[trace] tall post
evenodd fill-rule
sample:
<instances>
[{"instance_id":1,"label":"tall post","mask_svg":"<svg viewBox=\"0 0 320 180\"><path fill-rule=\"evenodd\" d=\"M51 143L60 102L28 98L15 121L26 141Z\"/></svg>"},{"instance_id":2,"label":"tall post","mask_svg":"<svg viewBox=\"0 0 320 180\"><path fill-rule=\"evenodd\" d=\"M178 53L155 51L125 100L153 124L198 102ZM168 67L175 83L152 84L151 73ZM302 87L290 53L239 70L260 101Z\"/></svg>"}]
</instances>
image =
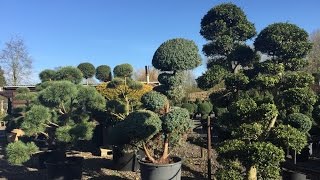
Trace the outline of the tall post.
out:
<instances>
[{"instance_id":1,"label":"tall post","mask_svg":"<svg viewBox=\"0 0 320 180\"><path fill-rule=\"evenodd\" d=\"M149 73L149 67L147 66L145 66L146 79L146 83L149 84L150 80Z\"/></svg>"},{"instance_id":2,"label":"tall post","mask_svg":"<svg viewBox=\"0 0 320 180\"><path fill-rule=\"evenodd\" d=\"M208 173L208 179L211 180L211 123L210 125L211 118L209 114L207 124L207 137L208 141L206 142L208 142L207 147L207 157Z\"/></svg>"}]
</instances>

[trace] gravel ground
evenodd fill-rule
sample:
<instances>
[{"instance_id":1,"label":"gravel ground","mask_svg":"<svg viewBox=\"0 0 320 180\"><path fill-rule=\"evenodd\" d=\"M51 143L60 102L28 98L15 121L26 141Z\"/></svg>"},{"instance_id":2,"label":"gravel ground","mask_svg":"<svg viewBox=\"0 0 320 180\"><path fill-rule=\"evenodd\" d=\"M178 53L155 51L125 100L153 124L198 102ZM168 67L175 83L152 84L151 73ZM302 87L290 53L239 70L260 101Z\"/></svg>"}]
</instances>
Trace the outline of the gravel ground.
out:
<instances>
[{"instance_id":1,"label":"gravel ground","mask_svg":"<svg viewBox=\"0 0 320 180\"><path fill-rule=\"evenodd\" d=\"M199 137L198 135L192 135L191 140L182 145L174 151L172 153L173 155L177 155L183 158L182 173L182 179L197 179L195 180L207 179L207 153L205 149L203 155L201 155L201 146L198 145L203 145L203 141ZM111 169L112 160L104 158L99 156L95 156L90 153L86 152L81 152L77 155L84 157L83 178L85 180L113 179L117 180L124 179L134 180L135 179L139 179L140 176L139 171L135 172L127 171L117 171ZM17 180L38 180L46 179L46 169L41 169L32 168L29 166L12 166L8 164L5 160L3 156L3 149L0 143L0 150L2 149L0 156L0 179ZM212 150L212 171L213 173L216 167L215 160L216 154L214 150Z\"/></svg>"}]
</instances>

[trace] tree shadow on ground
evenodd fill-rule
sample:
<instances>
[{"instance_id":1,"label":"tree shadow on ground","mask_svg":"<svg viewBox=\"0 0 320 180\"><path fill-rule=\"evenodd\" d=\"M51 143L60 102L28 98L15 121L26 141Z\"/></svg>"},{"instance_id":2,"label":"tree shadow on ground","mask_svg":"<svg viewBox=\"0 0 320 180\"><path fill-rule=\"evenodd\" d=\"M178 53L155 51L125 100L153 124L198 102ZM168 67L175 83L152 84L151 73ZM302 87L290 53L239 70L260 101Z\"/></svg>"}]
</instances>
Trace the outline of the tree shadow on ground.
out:
<instances>
[{"instance_id":1,"label":"tree shadow on ground","mask_svg":"<svg viewBox=\"0 0 320 180\"><path fill-rule=\"evenodd\" d=\"M190 168L189 166L182 164L182 171L187 171L191 173L192 175L193 173L193 177L183 177L182 175L182 179L189 180L194 180L192 179L197 180L207 179L207 177L203 175L203 173L196 171Z\"/></svg>"},{"instance_id":2,"label":"tree shadow on ground","mask_svg":"<svg viewBox=\"0 0 320 180\"><path fill-rule=\"evenodd\" d=\"M2 159L0 159L0 179L3 178L10 180L23 180L32 179L43 180L47 179L45 171L47 170L45 170L31 169L25 166L16 166L8 164L6 160Z\"/></svg>"}]
</instances>

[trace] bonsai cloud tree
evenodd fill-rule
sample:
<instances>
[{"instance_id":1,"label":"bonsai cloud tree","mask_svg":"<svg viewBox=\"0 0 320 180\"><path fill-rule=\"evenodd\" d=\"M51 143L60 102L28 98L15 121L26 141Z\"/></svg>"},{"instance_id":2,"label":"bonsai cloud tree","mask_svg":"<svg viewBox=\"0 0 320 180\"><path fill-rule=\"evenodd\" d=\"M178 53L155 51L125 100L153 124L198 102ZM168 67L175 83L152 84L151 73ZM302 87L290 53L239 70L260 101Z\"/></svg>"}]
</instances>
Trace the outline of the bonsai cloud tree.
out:
<instances>
[{"instance_id":1,"label":"bonsai cloud tree","mask_svg":"<svg viewBox=\"0 0 320 180\"><path fill-rule=\"evenodd\" d=\"M176 107L169 108L169 103L167 97L155 91L151 91L142 96L142 103L146 109L132 112L122 121L117 124L112 128L110 136L115 137L113 143L117 145L125 145L137 148L142 148L145 152L148 161L152 163L158 163L162 164L169 163L169 146L171 148L179 144L179 142L186 136L184 136L192 127L192 121L189 117L189 113L187 109Z\"/></svg>"},{"instance_id":2,"label":"bonsai cloud tree","mask_svg":"<svg viewBox=\"0 0 320 180\"><path fill-rule=\"evenodd\" d=\"M39 77L42 83L43 82L47 81L51 81L55 80L55 77L56 71L49 69L45 69L47 70L42 70L44 71L40 72Z\"/></svg>"},{"instance_id":3,"label":"bonsai cloud tree","mask_svg":"<svg viewBox=\"0 0 320 180\"><path fill-rule=\"evenodd\" d=\"M109 66L105 65L101 65L96 68L96 72L95 77L102 82L112 81L110 80L112 79L111 68Z\"/></svg>"},{"instance_id":4,"label":"bonsai cloud tree","mask_svg":"<svg viewBox=\"0 0 320 180\"><path fill-rule=\"evenodd\" d=\"M234 73L241 67L249 67L257 58L255 52L248 46L244 43L249 39L250 39L256 35L256 31L253 23L249 22L243 11L235 5L230 3L221 4L209 10L206 15L202 18L200 34L209 42L204 45L202 50L208 59L207 67L208 69L204 74L197 79L198 86L203 89L209 89L220 83L228 73Z\"/></svg>"},{"instance_id":5,"label":"bonsai cloud tree","mask_svg":"<svg viewBox=\"0 0 320 180\"><path fill-rule=\"evenodd\" d=\"M183 86L182 87L183 75L184 75L183 71L190 70L194 69L201 64L201 58L199 54L198 49L196 45L193 41L181 38L175 38L177 39L172 39L165 42L161 44L154 54L152 61L152 64L154 67L162 72L158 77L158 79L161 84L160 86L155 87L155 90L164 94L173 102L176 103L181 102L182 98L185 96L185 92Z\"/></svg>"},{"instance_id":6,"label":"bonsai cloud tree","mask_svg":"<svg viewBox=\"0 0 320 180\"><path fill-rule=\"evenodd\" d=\"M27 136L35 138L41 135L45 137L47 141L51 146L55 146L64 152L68 146L75 143L79 140L90 140L92 136L95 124L92 118L92 111L98 110L103 111L105 107L105 99L92 87L75 84L69 81L78 82L78 74L74 73L76 77L66 76L68 80L54 81L49 84L38 93L37 96L38 101L30 106L32 107L25 113L21 126L21 128ZM78 68L74 68L70 72L78 72ZM62 68L64 73L68 74L65 68ZM13 146L14 147L25 147L21 145ZM10 159L10 153L7 154ZM71 67L67 68L71 70Z\"/></svg>"},{"instance_id":7,"label":"bonsai cloud tree","mask_svg":"<svg viewBox=\"0 0 320 180\"><path fill-rule=\"evenodd\" d=\"M307 134L311 126L310 122L313 106L316 101L316 96L309 86L314 83L312 76L300 71L305 63L305 56L309 51L309 44L306 32L295 25L284 23L275 23L262 30L255 41L255 50L266 54L267 59L259 62L250 50L238 49L238 45L232 46L236 43L243 42L254 35L254 28L252 24L247 22L244 14L240 8L231 4L221 4L210 10L201 21L201 33L207 32L206 39L212 38L213 43L204 46L205 52L211 47L211 54L205 53L211 59L208 63L223 67L224 71L216 67L203 79L208 81L207 85L214 85L209 82L217 82L221 80L226 88L214 92L209 96L216 110L221 109L220 113L216 112L217 118L215 126L220 139L220 143L217 149L219 155L218 160L221 166L216 173L217 179L225 180L230 179L280 179L280 163L284 161L285 151L291 149L299 153L307 144ZM228 72L219 77L214 75L221 72ZM231 64L240 63L238 70ZM234 62L235 56L242 58ZM223 46L218 46L219 42L223 42ZM237 22L241 28L236 28ZM240 18L240 19L233 21L233 18ZM295 47L300 47L296 52ZM228 22L236 22L229 25ZM199 84L203 82L198 80Z\"/></svg>"},{"instance_id":8,"label":"bonsai cloud tree","mask_svg":"<svg viewBox=\"0 0 320 180\"><path fill-rule=\"evenodd\" d=\"M95 75L96 71L95 67L90 63L86 62L85 63L81 63L78 65L78 69L80 69L81 73L82 71L83 76L86 80L86 84L88 85L88 79L93 77Z\"/></svg>"}]
</instances>

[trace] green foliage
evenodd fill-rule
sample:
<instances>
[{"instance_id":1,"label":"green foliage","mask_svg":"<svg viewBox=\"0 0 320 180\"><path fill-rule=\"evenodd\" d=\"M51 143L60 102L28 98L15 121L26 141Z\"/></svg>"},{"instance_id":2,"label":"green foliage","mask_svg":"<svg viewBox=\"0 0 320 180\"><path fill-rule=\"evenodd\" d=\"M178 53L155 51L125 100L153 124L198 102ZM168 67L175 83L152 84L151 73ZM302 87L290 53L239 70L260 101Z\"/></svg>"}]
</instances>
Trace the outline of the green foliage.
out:
<instances>
[{"instance_id":1,"label":"green foliage","mask_svg":"<svg viewBox=\"0 0 320 180\"><path fill-rule=\"evenodd\" d=\"M93 122L89 122L85 119L83 119L80 123L67 125L61 126L56 129L55 135L57 139L59 142L70 143L74 143L78 141L79 140L89 140L92 138L93 132L95 125Z\"/></svg>"},{"instance_id":2,"label":"green foliage","mask_svg":"<svg viewBox=\"0 0 320 180\"><path fill-rule=\"evenodd\" d=\"M215 177L219 180L244 180L244 175L243 173L244 169L240 161L235 160L233 161L229 161L223 162L223 167L218 169L216 173L215 172Z\"/></svg>"},{"instance_id":3,"label":"green foliage","mask_svg":"<svg viewBox=\"0 0 320 180\"><path fill-rule=\"evenodd\" d=\"M249 78L242 73L238 73L234 74L231 74L227 76L226 75L225 82L226 89L233 91L235 91L241 89L245 89L246 86L249 82Z\"/></svg>"},{"instance_id":4,"label":"green foliage","mask_svg":"<svg viewBox=\"0 0 320 180\"><path fill-rule=\"evenodd\" d=\"M211 67L204 73L196 79L199 88L205 90L209 89L215 85L219 84L225 77L227 73L227 70L221 66L219 65L214 65Z\"/></svg>"},{"instance_id":5,"label":"green foliage","mask_svg":"<svg viewBox=\"0 0 320 180\"><path fill-rule=\"evenodd\" d=\"M200 33L203 37L210 41L203 48L203 52L209 57L213 57L219 55L225 56L231 53L234 48L238 46L238 43L243 42L255 36L256 32L254 25L248 21L246 16L242 10L234 4L229 3L225 3L217 6L208 11L206 15L202 18L201 23L201 28Z\"/></svg>"},{"instance_id":6,"label":"green foliage","mask_svg":"<svg viewBox=\"0 0 320 180\"><path fill-rule=\"evenodd\" d=\"M150 140L156 134L160 131L162 127L162 123L158 115L155 113L151 111L147 110L140 110L131 113L122 121L116 124L111 130L109 137L111 137L111 140L112 144L119 145L127 144L139 146L141 147L143 143L144 143Z\"/></svg>"},{"instance_id":7,"label":"green foliage","mask_svg":"<svg viewBox=\"0 0 320 180\"><path fill-rule=\"evenodd\" d=\"M224 3L226 4L221 4L215 7L208 11L206 15L202 18L201 23L201 28L200 33L205 39L214 41L215 42L222 38L227 37L232 39L232 41L245 41L251 38L256 34L254 24L248 21L245 14L240 8L233 4L229 3ZM210 54L209 52L205 54Z\"/></svg>"},{"instance_id":8,"label":"green foliage","mask_svg":"<svg viewBox=\"0 0 320 180\"><path fill-rule=\"evenodd\" d=\"M165 114L161 119L163 123L162 127L165 134L170 134L171 138L176 139L181 139L182 134L183 135L188 131L190 130L192 126L192 122L189 117L189 113L187 109L184 108L174 107L170 112ZM180 137L173 137L173 133L175 135L181 136Z\"/></svg>"},{"instance_id":9,"label":"green foliage","mask_svg":"<svg viewBox=\"0 0 320 180\"><path fill-rule=\"evenodd\" d=\"M217 151L220 157L226 159L234 159L232 160L238 159L242 159L246 156L245 155L247 148L245 142L241 140L237 139L233 139L231 140L227 140L222 143L217 149Z\"/></svg>"},{"instance_id":10,"label":"green foliage","mask_svg":"<svg viewBox=\"0 0 320 180\"><path fill-rule=\"evenodd\" d=\"M52 83L52 84L43 90L39 93L39 98L40 102L46 106L51 107L57 107L61 105L61 103L65 103L70 104L72 100L76 98L77 94L77 86L72 83L73 82L67 81L59 81ZM65 108L68 107L67 105Z\"/></svg>"},{"instance_id":11,"label":"green foliage","mask_svg":"<svg viewBox=\"0 0 320 180\"><path fill-rule=\"evenodd\" d=\"M259 73L266 74L276 75L280 75L284 73L284 64L282 63L275 63L271 60L266 60L266 61L259 63L255 64L255 71Z\"/></svg>"},{"instance_id":12,"label":"green foliage","mask_svg":"<svg viewBox=\"0 0 320 180\"><path fill-rule=\"evenodd\" d=\"M103 96L93 87L89 86L78 86L78 94L76 98L77 99L77 103L82 105L83 107L84 105L87 109L88 110L104 110L105 108L105 100Z\"/></svg>"},{"instance_id":13,"label":"green foliage","mask_svg":"<svg viewBox=\"0 0 320 180\"><path fill-rule=\"evenodd\" d=\"M185 103L181 105L181 107L187 109L188 110L190 115L193 115L197 110L197 105L193 103Z\"/></svg>"},{"instance_id":14,"label":"green foliage","mask_svg":"<svg viewBox=\"0 0 320 180\"><path fill-rule=\"evenodd\" d=\"M278 145L284 148L289 148L294 150L298 152L296 153L300 153L303 148L307 145L307 138L306 134L294 128L289 125L279 125L278 127L274 128L271 132L271 136L273 143Z\"/></svg>"},{"instance_id":15,"label":"green foliage","mask_svg":"<svg viewBox=\"0 0 320 180\"><path fill-rule=\"evenodd\" d=\"M213 109L213 105L209 102L207 101L205 101L198 104L198 113L201 113L201 115L206 115L206 116L210 114L211 113Z\"/></svg>"},{"instance_id":16,"label":"green foliage","mask_svg":"<svg viewBox=\"0 0 320 180\"><path fill-rule=\"evenodd\" d=\"M85 79L92 78L95 74L96 71L94 65L88 62L84 62L86 63L81 63L76 67L82 72L83 76Z\"/></svg>"},{"instance_id":17,"label":"green foliage","mask_svg":"<svg viewBox=\"0 0 320 180\"><path fill-rule=\"evenodd\" d=\"M267 125L272 118L276 117L279 113L277 108L275 104L267 103L262 103L264 104L259 105L253 114L256 121L263 121L261 122L265 124L263 125Z\"/></svg>"},{"instance_id":18,"label":"green foliage","mask_svg":"<svg viewBox=\"0 0 320 180\"><path fill-rule=\"evenodd\" d=\"M312 126L312 122L310 118L307 116L301 113L294 113L289 115L288 115L286 119L284 120L284 124L287 124L297 129L302 132L306 133L310 130Z\"/></svg>"},{"instance_id":19,"label":"green foliage","mask_svg":"<svg viewBox=\"0 0 320 180\"><path fill-rule=\"evenodd\" d=\"M174 71L187 70L195 68L201 64L201 56L199 55L198 48L194 42L193 41L181 38L175 38L177 39L172 39L165 42L161 44L154 54L152 61L152 65L157 69L161 70L162 71Z\"/></svg>"},{"instance_id":20,"label":"green foliage","mask_svg":"<svg viewBox=\"0 0 320 180\"><path fill-rule=\"evenodd\" d=\"M15 99L20 100L22 100L26 101L26 106L29 106L30 104L30 102L34 102L36 101L36 97L37 97L35 92L30 92L29 88L25 87L20 87L16 89L17 94L15 95Z\"/></svg>"},{"instance_id":21,"label":"green foliage","mask_svg":"<svg viewBox=\"0 0 320 180\"><path fill-rule=\"evenodd\" d=\"M241 99L233 103L232 104L229 108L230 113L234 114L237 117L243 119L249 119L247 118L252 117L252 115L256 109L257 108L257 104L256 103L253 99L249 98L247 99Z\"/></svg>"},{"instance_id":22,"label":"green foliage","mask_svg":"<svg viewBox=\"0 0 320 180\"><path fill-rule=\"evenodd\" d=\"M256 50L260 51L269 55L278 57L286 63L285 60L295 58L304 58L310 50L312 46L308 39L308 33L304 30L293 24L287 23L275 23L270 25L261 31L256 39L254 43Z\"/></svg>"},{"instance_id":23,"label":"green foliage","mask_svg":"<svg viewBox=\"0 0 320 180\"><path fill-rule=\"evenodd\" d=\"M288 72L284 74L282 81L282 86L286 89L298 87L299 88L303 88L310 87L310 85L314 84L314 77L310 74L306 72L300 71L296 71L298 72Z\"/></svg>"},{"instance_id":24,"label":"green foliage","mask_svg":"<svg viewBox=\"0 0 320 180\"><path fill-rule=\"evenodd\" d=\"M31 136L41 134L39 133L44 133L47 127L47 125L51 117L51 114L48 108L45 107L40 105L33 105L30 110L26 112L24 119L24 120L22 123L21 128L23 129L27 136Z\"/></svg>"},{"instance_id":25,"label":"green foliage","mask_svg":"<svg viewBox=\"0 0 320 180\"><path fill-rule=\"evenodd\" d=\"M159 112L161 110L163 110L168 103L167 97L155 91L151 91L145 94L141 97L141 101L144 107L149 110Z\"/></svg>"},{"instance_id":26,"label":"green foliage","mask_svg":"<svg viewBox=\"0 0 320 180\"><path fill-rule=\"evenodd\" d=\"M257 170L258 176L262 177L262 179L279 179L281 170L280 165L281 162L285 161L284 151L280 148L268 142L254 142L249 148L250 159L251 163L249 164L254 164L257 166Z\"/></svg>"},{"instance_id":27,"label":"green foliage","mask_svg":"<svg viewBox=\"0 0 320 180\"><path fill-rule=\"evenodd\" d=\"M281 95L279 96L281 97L280 102L281 108L285 109L289 114L297 112L306 113L311 113L313 109L312 110L312 105L314 105L317 99L317 97L315 94L311 89L307 88L290 88L290 89L283 91Z\"/></svg>"},{"instance_id":28,"label":"green foliage","mask_svg":"<svg viewBox=\"0 0 320 180\"><path fill-rule=\"evenodd\" d=\"M39 77L42 83L43 82L55 80L56 76L56 71L50 69L47 69L43 70L41 73L40 71Z\"/></svg>"},{"instance_id":29,"label":"green foliage","mask_svg":"<svg viewBox=\"0 0 320 180\"><path fill-rule=\"evenodd\" d=\"M95 77L99 80L103 82L111 81L112 78L111 69L109 66L105 65L101 65L96 68L96 72Z\"/></svg>"},{"instance_id":30,"label":"green foliage","mask_svg":"<svg viewBox=\"0 0 320 180\"><path fill-rule=\"evenodd\" d=\"M133 69L132 65L125 63L126 64L122 64L115 66L115 67L113 71L115 77L131 77L133 74Z\"/></svg>"},{"instance_id":31,"label":"green foliage","mask_svg":"<svg viewBox=\"0 0 320 180\"><path fill-rule=\"evenodd\" d=\"M26 144L20 141L15 141L17 142L10 143L7 145L6 150L6 155L8 159L8 162L13 165L20 165L25 162L29 160L32 154L36 153L38 151L38 147L32 142L30 143L26 143Z\"/></svg>"},{"instance_id":32,"label":"green foliage","mask_svg":"<svg viewBox=\"0 0 320 180\"><path fill-rule=\"evenodd\" d=\"M77 68L71 66L67 66L65 67L60 68L62 69L57 70L55 76L55 80L64 80L69 81L73 83L78 84L82 81L83 75L81 71Z\"/></svg>"},{"instance_id":33,"label":"green foliage","mask_svg":"<svg viewBox=\"0 0 320 180\"><path fill-rule=\"evenodd\" d=\"M263 127L262 125L258 123L254 123L248 124L244 123L238 128L234 131L232 132L232 136L237 139L240 139L246 141L250 141L254 140L254 141L258 140L258 139L263 133Z\"/></svg>"},{"instance_id":34,"label":"green foliage","mask_svg":"<svg viewBox=\"0 0 320 180\"><path fill-rule=\"evenodd\" d=\"M167 86L173 86L177 85L182 84L183 79L182 75L183 77L184 74L180 72L178 72L174 74L168 73L163 73L159 74L158 79L158 80L161 84L165 84Z\"/></svg>"}]
</instances>

